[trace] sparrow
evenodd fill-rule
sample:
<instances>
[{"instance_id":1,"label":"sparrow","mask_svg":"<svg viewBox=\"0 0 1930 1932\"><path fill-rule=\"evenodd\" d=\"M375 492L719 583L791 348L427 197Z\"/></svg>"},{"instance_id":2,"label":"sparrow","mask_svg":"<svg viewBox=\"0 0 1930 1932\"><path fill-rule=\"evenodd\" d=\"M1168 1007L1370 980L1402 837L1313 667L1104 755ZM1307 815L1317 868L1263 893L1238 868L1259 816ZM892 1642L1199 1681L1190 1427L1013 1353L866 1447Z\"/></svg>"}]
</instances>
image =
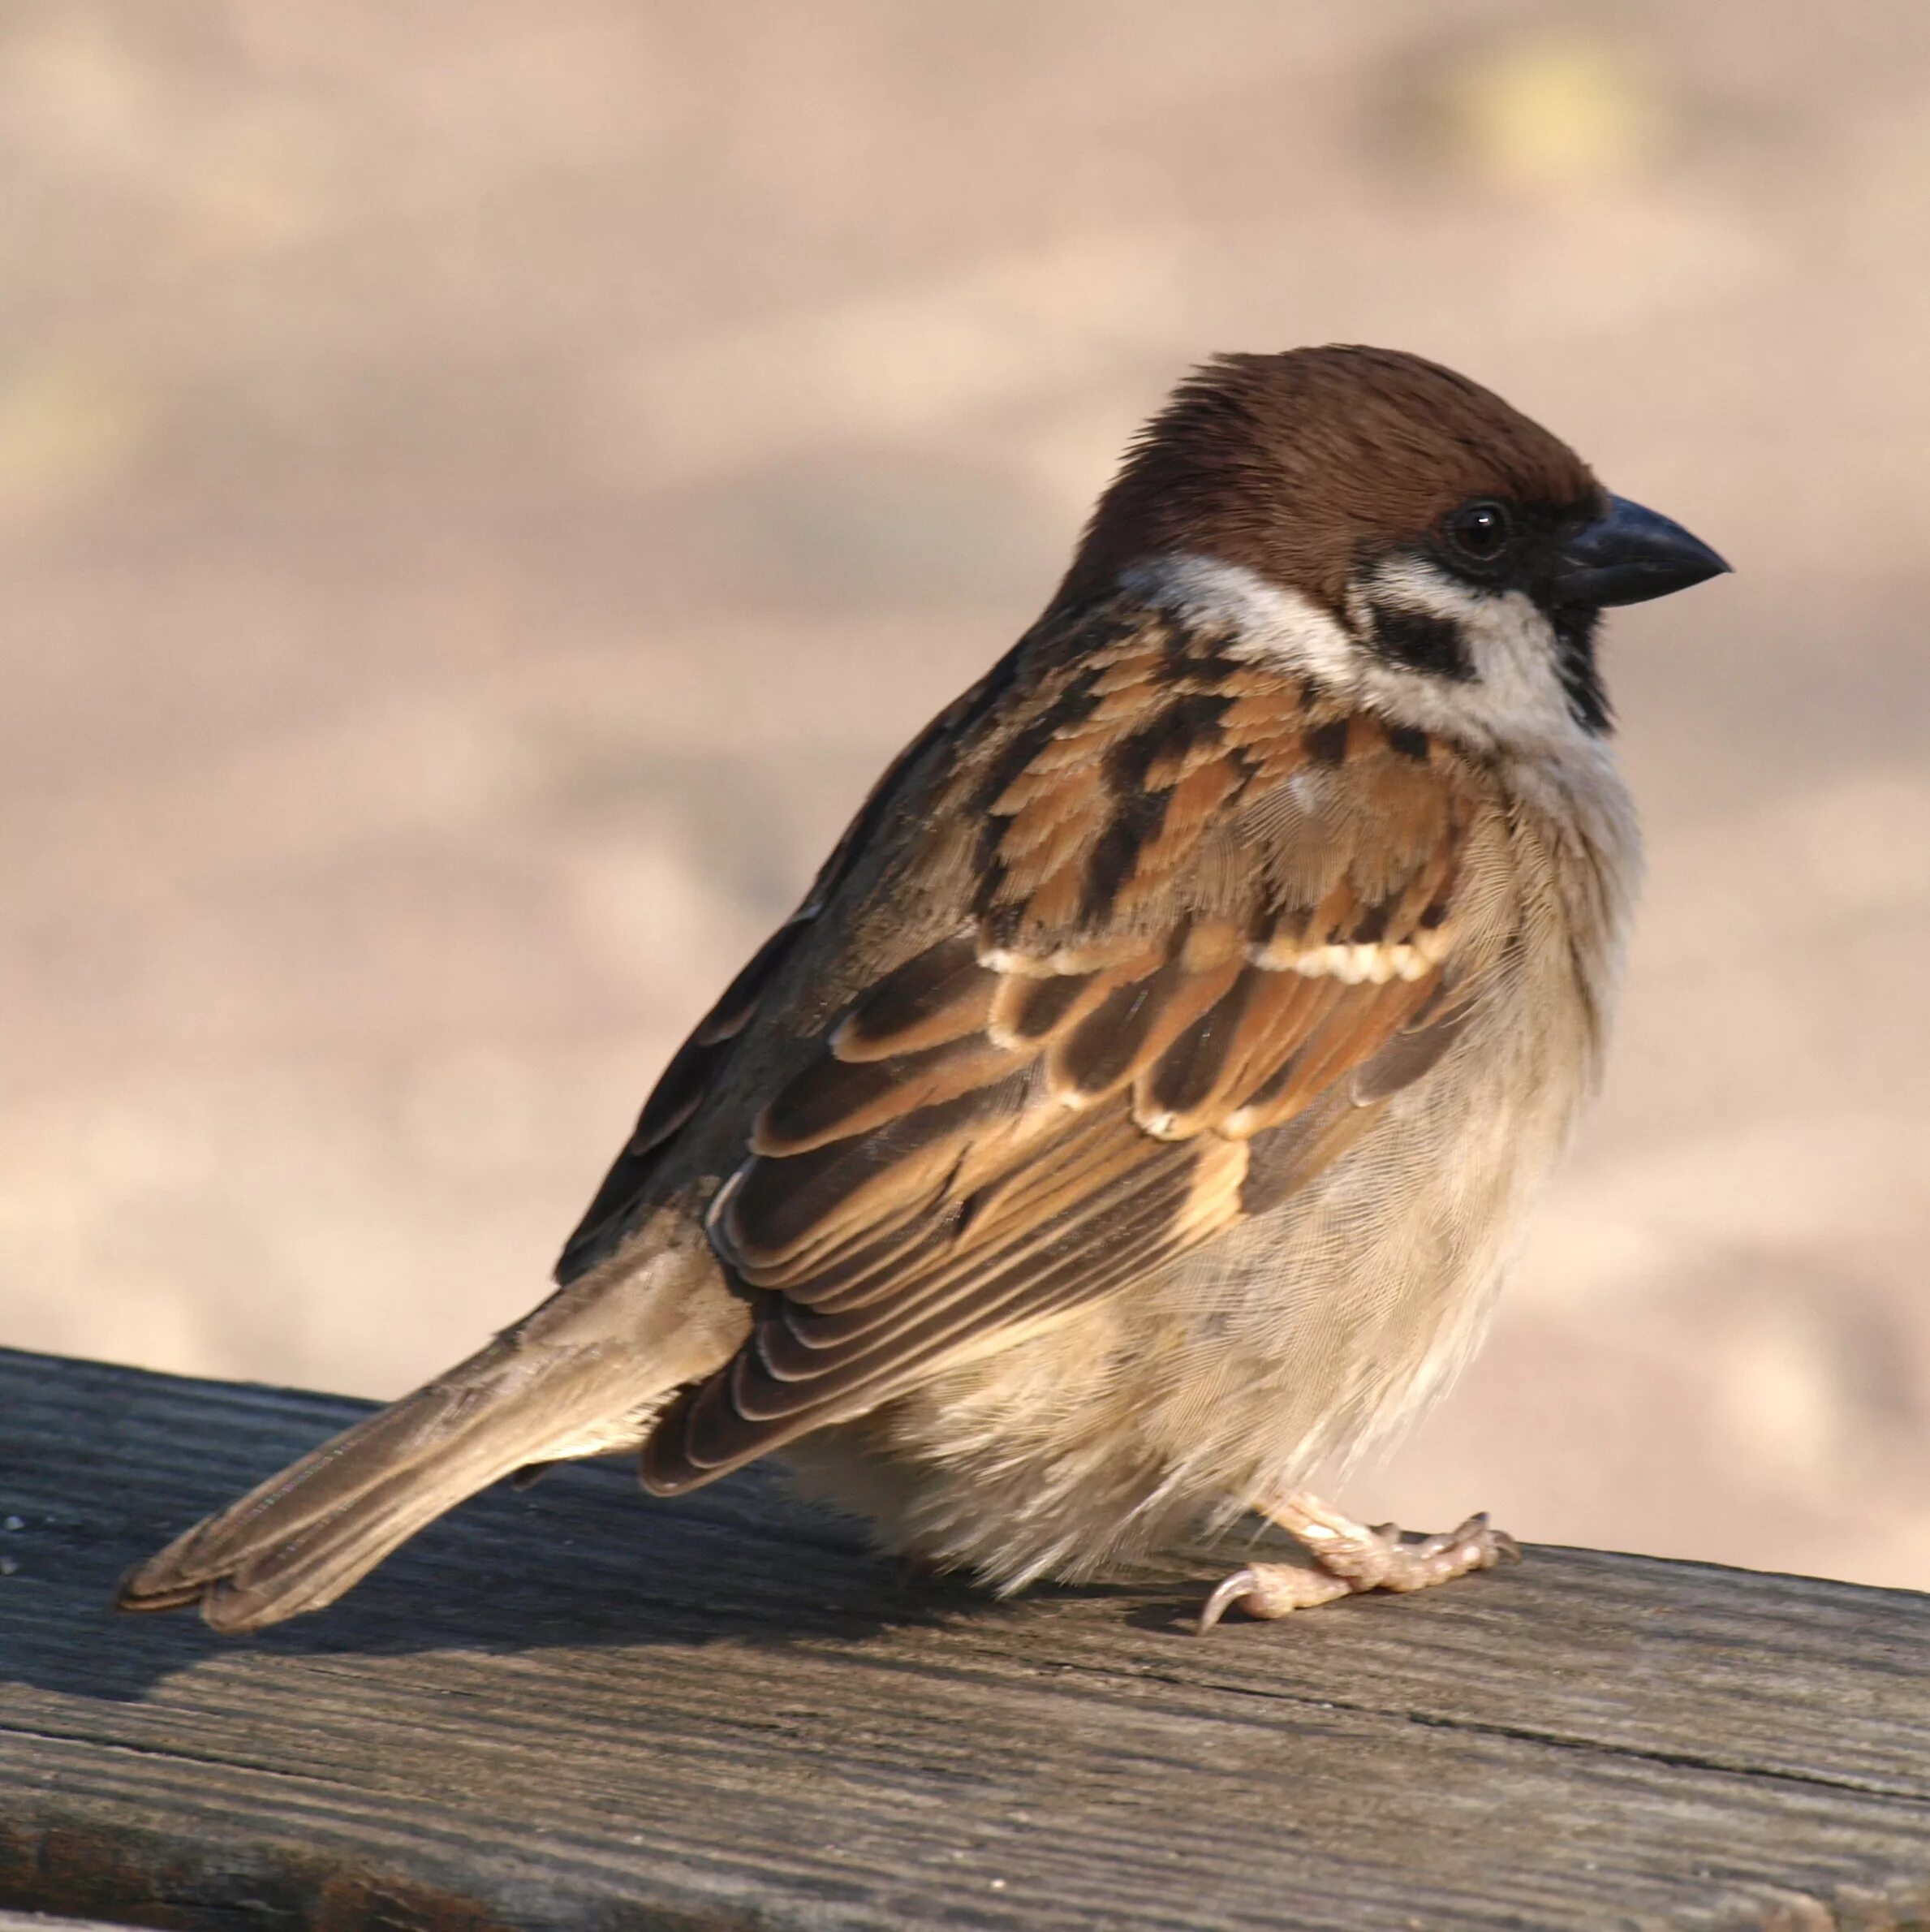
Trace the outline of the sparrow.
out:
<instances>
[{"instance_id":1,"label":"sparrow","mask_svg":"<svg viewBox=\"0 0 1930 1932\"><path fill-rule=\"evenodd\" d=\"M1482 1516L1432 1537L1354 1520L1307 1486L1414 1414L1467 1357L1530 1207L1600 1069L1640 856L1596 656L1601 612L1693 586L1729 567L1679 524L1608 492L1566 444L1475 382L1409 353L1342 346L1219 357L1191 373L1129 450L1043 616L889 766L795 911L744 967L670 1061L558 1262L553 1295L465 1361L308 1454L128 1573L118 1602L131 1611L195 1604L217 1630L244 1632L330 1603L420 1528L485 1485L567 1459L635 1452L646 1490L672 1498L778 1451L807 1490L868 1516L885 1547L1008 1593L1040 1579L1083 1580L1251 1511L1287 1531L1307 1560L1247 1563L1208 1598L1202 1628L1233 1606L1264 1619L1369 1589L1410 1591L1491 1566L1514 1548Z\"/></svg>"}]
</instances>

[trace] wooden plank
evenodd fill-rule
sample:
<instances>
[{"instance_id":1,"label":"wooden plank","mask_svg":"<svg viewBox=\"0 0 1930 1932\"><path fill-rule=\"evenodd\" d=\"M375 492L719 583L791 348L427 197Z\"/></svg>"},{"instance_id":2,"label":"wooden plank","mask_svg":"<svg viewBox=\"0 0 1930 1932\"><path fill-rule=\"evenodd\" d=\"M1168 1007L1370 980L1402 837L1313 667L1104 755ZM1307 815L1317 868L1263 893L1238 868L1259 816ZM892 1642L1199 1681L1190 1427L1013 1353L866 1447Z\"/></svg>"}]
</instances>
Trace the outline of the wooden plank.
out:
<instances>
[{"instance_id":1,"label":"wooden plank","mask_svg":"<svg viewBox=\"0 0 1930 1932\"><path fill-rule=\"evenodd\" d=\"M492 1493L438 1525L332 1611L236 1644L183 1619L117 1619L105 1606L123 1566L360 1410L351 1402L0 1352L1 1524L0 1680L0 1904L157 1926L489 1928L687 1927L1542 1928L1930 1927L1930 1600L1911 1593L1544 1548L1521 1566L1413 1598L1363 1598L1273 1626L1234 1624L1198 1641L1186 1620L1227 1556L1191 1555L1144 1582L993 1603L955 1588L903 1591L847 1524L801 1510L758 1470L677 1504L650 1503L618 1468L567 1470L524 1494Z\"/></svg>"},{"instance_id":2,"label":"wooden plank","mask_svg":"<svg viewBox=\"0 0 1930 1932\"><path fill-rule=\"evenodd\" d=\"M0 1907L0 1932L113 1932L109 1921L81 1920L63 1916L58 1917L38 1913L14 1912Z\"/></svg>"}]
</instances>

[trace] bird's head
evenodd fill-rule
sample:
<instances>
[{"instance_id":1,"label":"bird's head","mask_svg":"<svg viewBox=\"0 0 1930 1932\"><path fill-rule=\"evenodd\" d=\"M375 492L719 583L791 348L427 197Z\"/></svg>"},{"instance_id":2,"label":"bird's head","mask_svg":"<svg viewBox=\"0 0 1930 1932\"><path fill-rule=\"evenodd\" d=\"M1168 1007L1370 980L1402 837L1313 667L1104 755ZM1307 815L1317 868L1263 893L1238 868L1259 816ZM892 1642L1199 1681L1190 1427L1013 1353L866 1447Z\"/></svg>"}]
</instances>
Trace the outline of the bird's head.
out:
<instances>
[{"instance_id":1,"label":"bird's head","mask_svg":"<svg viewBox=\"0 0 1930 1932\"><path fill-rule=\"evenodd\" d=\"M1348 691L1393 718L1482 742L1517 743L1609 729L1609 710L1596 662L1595 632L1603 608L1666 595L1726 570L1723 559L1674 522L1605 491L1586 464L1562 442L1480 385L1412 355L1366 347L1333 347L1218 358L1188 378L1136 442L1095 513L1060 596L1078 599L1128 584L1233 623L1240 647Z\"/></svg>"}]
</instances>

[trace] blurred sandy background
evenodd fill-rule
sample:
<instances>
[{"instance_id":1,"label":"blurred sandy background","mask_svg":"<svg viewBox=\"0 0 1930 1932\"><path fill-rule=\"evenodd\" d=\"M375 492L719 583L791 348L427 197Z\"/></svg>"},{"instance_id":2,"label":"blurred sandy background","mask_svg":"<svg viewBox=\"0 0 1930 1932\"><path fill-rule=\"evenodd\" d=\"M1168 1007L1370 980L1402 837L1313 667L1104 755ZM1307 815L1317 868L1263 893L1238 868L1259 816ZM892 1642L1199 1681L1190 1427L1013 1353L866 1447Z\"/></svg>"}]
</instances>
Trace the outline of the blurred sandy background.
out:
<instances>
[{"instance_id":1,"label":"blurred sandy background","mask_svg":"<svg viewBox=\"0 0 1930 1932\"><path fill-rule=\"evenodd\" d=\"M396 1392L524 1309L681 1030L793 897L885 755L1011 639L1038 606L1121 443L1186 364L1211 350L1344 339L1407 345L1467 369L1574 440L1618 488L1679 517L1730 555L1735 579L1614 621L1608 657L1653 860L1613 1073L1476 1370L1355 1503L1435 1527L1484 1504L1519 1533L1930 1587L1930 11L1906 1L1602 5L897 3L600 0L15 4L0 25L0 1341L213 1374Z\"/></svg>"}]
</instances>

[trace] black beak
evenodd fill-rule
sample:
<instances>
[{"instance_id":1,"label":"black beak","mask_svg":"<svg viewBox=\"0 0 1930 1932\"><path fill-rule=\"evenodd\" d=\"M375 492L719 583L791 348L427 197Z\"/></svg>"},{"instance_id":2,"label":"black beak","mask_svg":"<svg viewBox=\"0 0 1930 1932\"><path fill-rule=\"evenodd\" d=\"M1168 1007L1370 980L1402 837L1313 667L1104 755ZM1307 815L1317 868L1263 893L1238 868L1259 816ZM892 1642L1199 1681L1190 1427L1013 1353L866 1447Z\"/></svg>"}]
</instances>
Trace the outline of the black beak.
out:
<instances>
[{"instance_id":1,"label":"black beak","mask_svg":"<svg viewBox=\"0 0 1930 1932\"><path fill-rule=\"evenodd\" d=\"M1674 521L1624 498L1611 496L1608 514L1581 529L1564 548L1552 589L1560 602L1596 609L1635 603L1670 594L1728 571L1730 567L1717 553Z\"/></svg>"}]
</instances>

